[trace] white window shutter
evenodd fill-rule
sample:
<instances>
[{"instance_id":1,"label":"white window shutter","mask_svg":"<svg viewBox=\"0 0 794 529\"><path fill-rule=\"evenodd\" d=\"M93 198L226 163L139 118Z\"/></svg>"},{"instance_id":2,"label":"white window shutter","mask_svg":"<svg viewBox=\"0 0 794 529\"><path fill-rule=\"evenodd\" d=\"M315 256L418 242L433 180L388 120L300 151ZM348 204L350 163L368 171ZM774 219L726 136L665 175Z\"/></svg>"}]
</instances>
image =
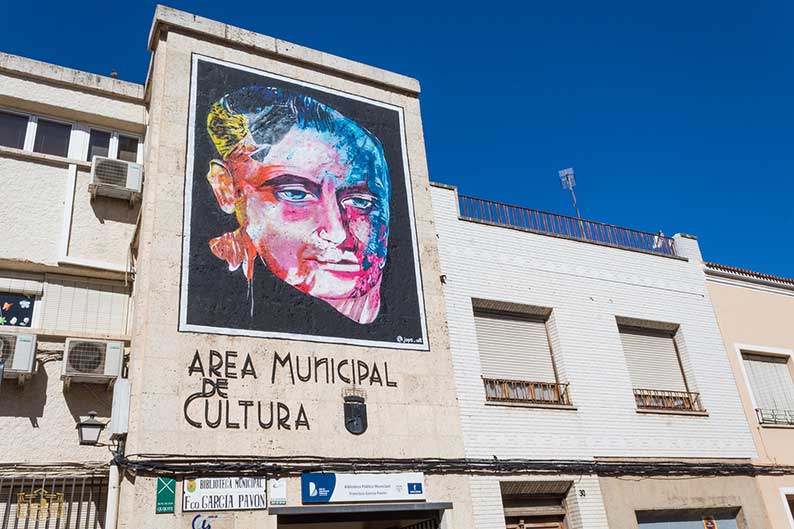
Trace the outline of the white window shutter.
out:
<instances>
[{"instance_id":1,"label":"white window shutter","mask_svg":"<svg viewBox=\"0 0 794 529\"><path fill-rule=\"evenodd\" d=\"M544 382L557 382L547 335L545 321L520 315L507 315L475 311L475 324L482 368L482 376L489 378Z\"/></svg>"},{"instance_id":2,"label":"white window shutter","mask_svg":"<svg viewBox=\"0 0 794 529\"><path fill-rule=\"evenodd\" d=\"M744 363L756 404L760 409L771 410L786 410L794 412L794 386L789 369L786 358L779 357L747 354L743 354Z\"/></svg>"},{"instance_id":3,"label":"white window shutter","mask_svg":"<svg viewBox=\"0 0 794 529\"><path fill-rule=\"evenodd\" d=\"M619 330L625 356L633 387L637 389L645 389L665 391L687 391L687 389L676 349L672 332L621 326Z\"/></svg>"}]
</instances>

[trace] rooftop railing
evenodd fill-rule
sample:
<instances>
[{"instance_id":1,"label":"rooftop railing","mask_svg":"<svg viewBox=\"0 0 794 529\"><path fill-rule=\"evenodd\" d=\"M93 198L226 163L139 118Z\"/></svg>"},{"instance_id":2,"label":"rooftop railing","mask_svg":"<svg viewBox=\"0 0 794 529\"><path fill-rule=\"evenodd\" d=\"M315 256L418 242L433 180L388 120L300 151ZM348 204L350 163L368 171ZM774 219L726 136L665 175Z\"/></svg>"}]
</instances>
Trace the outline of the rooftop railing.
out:
<instances>
[{"instance_id":1,"label":"rooftop railing","mask_svg":"<svg viewBox=\"0 0 794 529\"><path fill-rule=\"evenodd\" d=\"M521 229L534 232L599 244L669 256L677 256L674 240L661 234L655 234L598 222L501 203L460 195L459 200L460 217L465 219Z\"/></svg>"},{"instance_id":2,"label":"rooftop railing","mask_svg":"<svg viewBox=\"0 0 794 529\"><path fill-rule=\"evenodd\" d=\"M699 393L676 391L669 391L649 389L634 388L635 401L638 409L653 410L657 410L701 412L705 411L702 405Z\"/></svg>"}]
</instances>

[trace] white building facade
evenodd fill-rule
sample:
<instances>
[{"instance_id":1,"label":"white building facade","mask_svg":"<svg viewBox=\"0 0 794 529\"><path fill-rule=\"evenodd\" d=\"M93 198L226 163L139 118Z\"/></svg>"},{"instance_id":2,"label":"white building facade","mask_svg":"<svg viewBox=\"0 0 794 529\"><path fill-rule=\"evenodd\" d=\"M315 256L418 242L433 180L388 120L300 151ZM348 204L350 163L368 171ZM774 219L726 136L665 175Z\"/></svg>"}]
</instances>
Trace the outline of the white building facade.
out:
<instances>
[{"instance_id":1,"label":"white building facade","mask_svg":"<svg viewBox=\"0 0 794 529\"><path fill-rule=\"evenodd\" d=\"M533 211L459 196L455 188L435 184L432 191L445 289L449 329L467 458L618 461L747 461L756 454L708 294L697 240L686 235L666 238ZM524 522L553 523L565 508L565 522L569 528L644 527L666 521L654 511L681 510L668 516L670 521L715 517L721 527L764 527L765 514L751 480L745 477L629 480L591 474L547 477L529 474L499 478L481 477L472 479L472 492L478 529L500 529L524 516ZM537 480L567 481L570 487L542 485ZM546 504L556 493L560 502L552 508ZM530 506L521 508L522 494Z\"/></svg>"}]
</instances>

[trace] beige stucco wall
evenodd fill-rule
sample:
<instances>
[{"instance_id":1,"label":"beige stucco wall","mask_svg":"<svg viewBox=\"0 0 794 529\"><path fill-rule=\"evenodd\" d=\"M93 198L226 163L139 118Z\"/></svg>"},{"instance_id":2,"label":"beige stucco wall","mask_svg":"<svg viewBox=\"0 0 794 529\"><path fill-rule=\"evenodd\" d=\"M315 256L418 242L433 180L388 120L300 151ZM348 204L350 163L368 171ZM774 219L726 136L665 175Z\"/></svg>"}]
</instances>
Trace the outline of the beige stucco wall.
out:
<instances>
[{"instance_id":1,"label":"beige stucco wall","mask_svg":"<svg viewBox=\"0 0 794 529\"><path fill-rule=\"evenodd\" d=\"M610 528L637 529L636 511L653 511L687 509L696 509L741 508L736 522L739 529L778 528L778 525L770 525L755 479L748 477L721 477L699 478L685 476L680 478L638 478L623 477L619 478L605 477L599 478L601 492Z\"/></svg>"},{"instance_id":2,"label":"beige stucco wall","mask_svg":"<svg viewBox=\"0 0 794 529\"><path fill-rule=\"evenodd\" d=\"M63 350L63 341L55 339L48 340L40 337L38 341L38 357L35 374L21 387L12 379L4 379L0 396L0 463L32 463L39 464L69 462L106 462L110 459L107 446L80 446L76 424L87 417L89 411L97 411L97 419L105 421L109 420L112 402L112 391L108 390L107 385L77 384L65 392L61 378L61 362L58 357ZM106 430L100 439L104 443L108 442Z\"/></svg>"},{"instance_id":3,"label":"beige stucco wall","mask_svg":"<svg viewBox=\"0 0 794 529\"><path fill-rule=\"evenodd\" d=\"M131 362L132 402L127 454L150 453L256 455L305 455L351 457L462 457L463 451L444 311L419 105L416 97L328 73L327 69L285 62L228 44L210 42L182 33L176 28L160 35L149 80L151 124L147 134L146 164L148 184L144 190ZM192 53L197 53L400 106L404 109L407 145L430 345L430 351L413 351L321 343L178 332L182 224L183 194L187 138L186 129ZM205 362L210 349L239 353L238 367L249 353L260 377L229 380L229 400L279 401L288 405L293 415L303 405L311 428L294 429L226 428L192 427L183 416L183 405L189 396L202 388L200 377L188 375L188 368L197 350ZM291 383L281 374L271 384L271 370L274 354L342 359L357 359L389 365L389 377L398 387L366 386L369 424L367 432L357 437L345 431L341 392L344 384ZM450 527L471 527L466 476L429 477L428 501L453 501L455 521ZM123 527L138 526L153 515L153 485L148 478L139 477L123 487L120 519ZM158 516L157 527L179 527L181 513L171 523ZM298 492L290 495L290 505L301 504ZM242 514L249 517L266 519L261 514ZM325 64L334 58L320 54Z\"/></svg>"},{"instance_id":4,"label":"beige stucco wall","mask_svg":"<svg viewBox=\"0 0 794 529\"><path fill-rule=\"evenodd\" d=\"M752 403L750 389L741 364L740 351L775 352L794 351L794 290L766 285L748 281L711 276L707 283L710 295L729 357L743 405L757 447L758 457L754 462L762 464L794 465L794 427L760 425ZM757 479L774 528L794 529L794 523L780 494L780 488L794 488L794 476L775 477L763 476ZM791 360L788 367L794 370Z\"/></svg>"},{"instance_id":5,"label":"beige stucco wall","mask_svg":"<svg viewBox=\"0 0 794 529\"><path fill-rule=\"evenodd\" d=\"M117 307L109 308L97 293L106 287L126 291L128 251L134 232L138 208L131 208L128 201L101 199L92 201L89 193L90 165L79 152L87 148L87 126L96 125L142 134L146 120L142 86L11 55L0 53L0 108L42 117L54 117L70 122L73 127L68 158L0 146L0 194L3 200L3 236L0 240L0 280L8 286L10 277L26 277L38 286L31 328L0 326L0 333L32 333L38 335L36 371L22 387L13 379L4 379L0 393L0 464L19 463L51 464L89 462L107 463L111 458L106 446L92 447L80 446L76 424L94 410L103 422L110 418L112 395L106 384L76 384L66 392L61 381L62 357L66 337L126 340L126 328ZM54 294L62 278L81 280L78 294L69 299ZM84 329L78 325L84 315ZM101 441L107 442L107 431Z\"/></svg>"}]
</instances>

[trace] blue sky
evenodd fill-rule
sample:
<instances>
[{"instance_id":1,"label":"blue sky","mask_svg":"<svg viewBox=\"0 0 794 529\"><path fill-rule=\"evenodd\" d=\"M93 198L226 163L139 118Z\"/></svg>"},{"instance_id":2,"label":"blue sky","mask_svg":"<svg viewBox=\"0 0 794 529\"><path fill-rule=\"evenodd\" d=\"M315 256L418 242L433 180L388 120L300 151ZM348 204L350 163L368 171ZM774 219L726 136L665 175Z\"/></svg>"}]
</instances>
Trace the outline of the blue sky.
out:
<instances>
[{"instance_id":1,"label":"blue sky","mask_svg":"<svg viewBox=\"0 0 794 529\"><path fill-rule=\"evenodd\" d=\"M788 0L700 2L528 2L520 10L491 1L476 13L429 9L400 2L401 10L415 9L415 15L393 15L393 3L323 3L310 1L298 3L252 3L247 11L230 2L170 2L174 7L418 78L424 87L421 98L431 180L457 185L462 193L556 212L573 213L569 197L558 185L557 170L573 165L580 183L576 189L583 217L650 231L683 232L698 235L705 259L794 278L794 4ZM146 44L155 2L12 3L3 8L6 22L0 35L0 50L106 75L114 67L123 79L143 83L149 59ZM328 9L343 4L351 15Z\"/></svg>"}]
</instances>

